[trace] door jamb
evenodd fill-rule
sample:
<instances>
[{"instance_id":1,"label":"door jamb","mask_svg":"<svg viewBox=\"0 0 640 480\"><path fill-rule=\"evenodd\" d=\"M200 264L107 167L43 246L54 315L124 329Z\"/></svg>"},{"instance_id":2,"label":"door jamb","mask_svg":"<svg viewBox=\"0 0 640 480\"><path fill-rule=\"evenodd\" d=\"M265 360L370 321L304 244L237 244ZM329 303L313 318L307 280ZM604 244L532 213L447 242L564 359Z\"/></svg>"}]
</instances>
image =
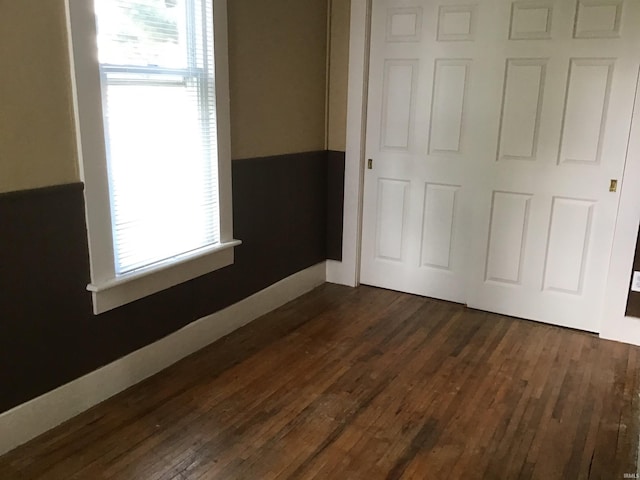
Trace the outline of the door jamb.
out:
<instances>
[{"instance_id":1,"label":"door jamb","mask_svg":"<svg viewBox=\"0 0 640 480\"><path fill-rule=\"evenodd\" d=\"M605 294L605 299L600 328L600 337L636 345L640 345L640 319L633 317L626 316L625 312L630 290L630 281L633 268L640 217L640 188L637 183L640 178L640 70L639 72L626 160L623 175L616 221Z\"/></svg>"},{"instance_id":2,"label":"door jamb","mask_svg":"<svg viewBox=\"0 0 640 480\"><path fill-rule=\"evenodd\" d=\"M348 85L344 197L342 262L327 260L326 277L328 282L342 284L354 287L359 285L360 269L360 255L362 232L362 209L364 185L364 165L367 117L367 111L371 17L372 0L351 0L350 25Z\"/></svg>"}]
</instances>

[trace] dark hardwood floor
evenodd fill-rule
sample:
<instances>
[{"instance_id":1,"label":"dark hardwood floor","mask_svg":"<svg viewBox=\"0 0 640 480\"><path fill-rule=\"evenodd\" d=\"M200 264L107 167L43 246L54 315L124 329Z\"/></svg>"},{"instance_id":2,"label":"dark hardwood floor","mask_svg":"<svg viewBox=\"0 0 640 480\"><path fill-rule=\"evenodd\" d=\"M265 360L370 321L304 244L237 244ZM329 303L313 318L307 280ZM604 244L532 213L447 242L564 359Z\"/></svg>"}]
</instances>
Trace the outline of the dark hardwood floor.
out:
<instances>
[{"instance_id":1,"label":"dark hardwood floor","mask_svg":"<svg viewBox=\"0 0 640 480\"><path fill-rule=\"evenodd\" d=\"M623 479L625 473L635 473L639 432L639 349L583 333L472 310L456 304L367 287L353 289L327 284L275 311L166 370L0 458L0 479L135 479L152 480L312 478L373 480L403 478L430 479Z\"/></svg>"}]
</instances>

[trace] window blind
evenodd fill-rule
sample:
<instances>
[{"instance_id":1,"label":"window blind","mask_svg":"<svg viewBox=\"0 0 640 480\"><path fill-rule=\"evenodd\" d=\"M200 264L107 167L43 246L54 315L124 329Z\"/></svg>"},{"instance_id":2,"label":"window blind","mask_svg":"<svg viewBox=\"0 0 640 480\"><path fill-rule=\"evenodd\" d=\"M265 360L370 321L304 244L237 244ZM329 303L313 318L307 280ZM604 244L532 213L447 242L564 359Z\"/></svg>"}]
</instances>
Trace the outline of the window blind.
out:
<instances>
[{"instance_id":1,"label":"window blind","mask_svg":"<svg viewBox=\"0 0 640 480\"><path fill-rule=\"evenodd\" d=\"M128 273L219 243L219 220L213 43L213 22L211 2L198 0L95 0L98 32L98 45L108 166L115 267L116 275Z\"/></svg>"}]
</instances>

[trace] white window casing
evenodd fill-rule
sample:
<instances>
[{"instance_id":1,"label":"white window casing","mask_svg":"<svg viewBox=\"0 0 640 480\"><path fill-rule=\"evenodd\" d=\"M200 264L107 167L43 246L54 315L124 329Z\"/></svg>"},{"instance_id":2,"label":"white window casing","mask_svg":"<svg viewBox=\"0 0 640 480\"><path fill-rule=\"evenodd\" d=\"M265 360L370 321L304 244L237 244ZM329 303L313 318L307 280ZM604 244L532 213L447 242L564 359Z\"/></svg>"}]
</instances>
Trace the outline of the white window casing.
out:
<instances>
[{"instance_id":1,"label":"white window casing","mask_svg":"<svg viewBox=\"0 0 640 480\"><path fill-rule=\"evenodd\" d=\"M137 51L123 41L125 48L118 52L118 38L114 55L98 54L98 40L94 0L68 0L69 25L80 169L84 185L92 283L87 288L92 292L94 313L98 314L234 263L233 248L241 242L233 239L232 212L226 0L213 0L213 41L207 44L206 36L211 30L206 21L212 10L206 0L169 0L166 6L186 8L184 29L172 31L173 55L154 63L137 65L126 56ZM114 9L117 3L146 7L153 0L95 0L97 4ZM170 115L162 117L163 107L195 114L183 122ZM120 141L138 125L144 125L136 134L136 145ZM214 61L216 71L207 77L207 60ZM167 29L162 25L154 30L155 35L165 36ZM120 52L123 62L114 61ZM213 56L207 49L213 43ZM181 50L180 43L189 47Z\"/></svg>"}]
</instances>

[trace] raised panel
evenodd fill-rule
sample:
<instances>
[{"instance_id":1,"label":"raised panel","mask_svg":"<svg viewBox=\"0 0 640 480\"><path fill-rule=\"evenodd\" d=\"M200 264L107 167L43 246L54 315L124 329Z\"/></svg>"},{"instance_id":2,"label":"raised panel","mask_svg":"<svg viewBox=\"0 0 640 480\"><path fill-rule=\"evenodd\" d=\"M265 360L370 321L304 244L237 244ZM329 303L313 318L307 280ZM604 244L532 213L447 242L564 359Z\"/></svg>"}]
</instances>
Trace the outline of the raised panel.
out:
<instances>
[{"instance_id":1,"label":"raised panel","mask_svg":"<svg viewBox=\"0 0 640 480\"><path fill-rule=\"evenodd\" d=\"M390 42L416 42L420 41L422 25L422 8L418 7L410 8L392 8L387 11L387 32L386 39Z\"/></svg>"},{"instance_id":2,"label":"raised panel","mask_svg":"<svg viewBox=\"0 0 640 480\"><path fill-rule=\"evenodd\" d=\"M427 183L425 189L422 237L421 265L449 270L451 256L453 233L456 217L456 206L457 194L460 186Z\"/></svg>"},{"instance_id":3,"label":"raised panel","mask_svg":"<svg viewBox=\"0 0 640 480\"><path fill-rule=\"evenodd\" d=\"M501 116L500 121L498 159L535 160L537 150L540 119L544 89L547 59L507 59Z\"/></svg>"},{"instance_id":4,"label":"raised panel","mask_svg":"<svg viewBox=\"0 0 640 480\"><path fill-rule=\"evenodd\" d=\"M611 81L614 69L615 59L582 59L571 59L567 87L559 157L559 162L580 163L589 163L596 164L600 162L603 139L610 94Z\"/></svg>"},{"instance_id":5,"label":"raised panel","mask_svg":"<svg viewBox=\"0 0 640 480\"><path fill-rule=\"evenodd\" d=\"M402 260L403 238L405 223L405 211L407 207L407 197L409 189L409 181L381 178L378 181L377 217L376 226L376 257L379 258L398 261Z\"/></svg>"},{"instance_id":6,"label":"raised panel","mask_svg":"<svg viewBox=\"0 0 640 480\"><path fill-rule=\"evenodd\" d=\"M455 60L439 59L435 61L429 142L429 153L459 153L461 149L464 123L465 101L469 72L471 60Z\"/></svg>"},{"instance_id":7,"label":"raised panel","mask_svg":"<svg viewBox=\"0 0 640 480\"><path fill-rule=\"evenodd\" d=\"M525 250L526 235L528 227L529 211L532 194L494 191L492 201L485 279L491 281L512 284L520 284Z\"/></svg>"},{"instance_id":8,"label":"raised panel","mask_svg":"<svg viewBox=\"0 0 640 480\"><path fill-rule=\"evenodd\" d=\"M437 41L469 41L474 39L475 6L471 5L455 5L451 6L440 6L439 11L437 33Z\"/></svg>"},{"instance_id":9,"label":"raised panel","mask_svg":"<svg viewBox=\"0 0 640 480\"><path fill-rule=\"evenodd\" d=\"M579 0L576 12L574 35L575 38L612 38L619 37L623 5L623 0Z\"/></svg>"},{"instance_id":10,"label":"raised panel","mask_svg":"<svg viewBox=\"0 0 640 480\"><path fill-rule=\"evenodd\" d=\"M413 120L414 105L413 104L418 66L418 60L386 60L384 68L383 101L382 124L382 148L408 150Z\"/></svg>"},{"instance_id":11,"label":"raised panel","mask_svg":"<svg viewBox=\"0 0 640 480\"><path fill-rule=\"evenodd\" d=\"M572 294L581 294L592 223L592 218L595 205L593 201L558 197L554 197L552 204L551 216L546 255L543 289Z\"/></svg>"},{"instance_id":12,"label":"raised panel","mask_svg":"<svg viewBox=\"0 0 640 480\"><path fill-rule=\"evenodd\" d=\"M553 14L553 4L548 2L543 2L520 1L512 3L512 11L509 38L513 40L526 39L547 39L551 38L551 30Z\"/></svg>"}]
</instances>

